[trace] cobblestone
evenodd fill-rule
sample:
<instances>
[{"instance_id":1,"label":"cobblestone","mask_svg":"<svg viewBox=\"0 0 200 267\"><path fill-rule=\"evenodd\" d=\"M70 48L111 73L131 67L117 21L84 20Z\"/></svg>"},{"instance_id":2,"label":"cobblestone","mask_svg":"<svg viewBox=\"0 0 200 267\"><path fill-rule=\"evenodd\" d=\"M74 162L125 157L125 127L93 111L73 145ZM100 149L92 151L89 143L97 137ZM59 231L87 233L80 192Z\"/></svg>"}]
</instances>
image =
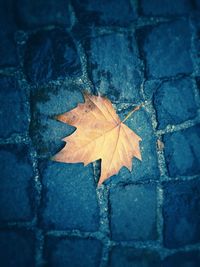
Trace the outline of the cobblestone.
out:
<instances>
[{"instance_id":1,"label":"cobblestone","mask_svg":"<svg viewBox=\"0 0 200 267\"><path fill-rule=\"evenodd\" d=\"M13 267L17 266L24 267L28 266L33 267L34 265L34 239L33 234L32 232L22 231L15 231L3 230L5 231L0 231L0 249L1 267Z\"/></svg>"},{"instance_id":2,"label":"cobblestone","mask_svg":"<svg viewBox=\"0 0 200 267\"><path fill-rule=\"evenodd\" d=\"M0 167L1 171L0 182L0 207L1 205L0 214L0 221L19 221L23 220L28 221L32 216L32 212L31 201L34 200L30 197L33 195L32 191L33 189L31 180L33 176L33 171L28 153L27 146L13 145L5 146L0 146Z\"/></svg>"},{"instance_id":3,"label":"cobblestone","mask_svg":"<svg viewBox=\"0 0 200 267\"><path fill-rule=\"evenodd\" d=\"M193 251L195 252L181 253L181 252L171 256L167 257L164 262L164 267L189 267L187 266L194 267L198 267L200 260L200 253L197 251Z\"/></svg>"},{"instance_id":4,"label":"cobblestone","mask_svg":"<svg viewBox=\"0 0 200 267\"><path fill-rule=\"evenodd\" d=\"M87 52L89 59L89 68L91 71L92 80L96 87L99 92L110 97L110 99L115 100L134 102L139 102L140 98L139 89L141 82L141 63L137 54L135 39L133 35L127 36L120 34L113 34L111 35L106 35L94 38L87 42Z\"/></svg>"},{"instance_id":5,"label":"cobblestone","mask_svg":"<svg viewBox=\"0 0 200 267\"><path fill-rule=\"evenodd\" d=\"M41 211L42 223L46 228L51 229L69 230L78 229L84 231L94 231L98 229L98 205L95 191L95 187L92 170L92 167L86 168L81 164L68 164L53 162L44 162L40 166L40 171L44 188L44 192ZM87 194L84 192L87 191Z\"/></svg>"},{"instance_id":6,"label":"cobblestone","mask_svg":"<svg viewBox=\"0 0 200 267\"><path fill-rule=\"evenodd\" d=\"M194 90L192 86L192 80L188 78L180 79L180 80L164 82L157 90L154 95L154 105L156 110L158 123L158 129L163 129L169 124L176 125L174 124L179 124L187 120L194 118L197 114L197 108L195 100Z\"/></svg>"},{"instance_id":7,"label":"cobblestone","mask_svg":"<svg viewBox=\"0 0 200 267\"><path fill-rule=\"evenodd\" d=\"M142 15L146 15L151 16L155 15L156 16L165 16L184 15L188 14L193 10L193 6L192 1L188 0L179 0L175 2L170 0L158 1L157 0L149 1L141 0L140 2L140 6Z\"/></svg>"},{"instance_id":8,"label":"cobblestone","mask_svg":"<svg viewBox=\"0 0 200 267\"><path fill-rule=\"evenodd\" d=\"M134 266L141 267L147 267L152 266L159 267L160 265L159 255L158 254L153 252L149 252L148 250L137 250L132 248L115 247L112 251L111 258L109 266L112 267L119 267L123 266L130 267Z\"/></svg>"},{"instance_id":9,"label":"cobblestone","mask_svg":"<svg viewBox=\"0 0 200 267\"><path fill-rule=\"evenodd\" d=\"M101 255L102 246L100 242L96 240L92 239L81 239L71 237L73 238L48 238L47 240L46 261L49 267L54 267L54 266L58 267L69 266L84 267L88 267L99 266Z\"/></svg>"},{"instance_id":10,"label":"cobblestone","mask_svg":"<svg viewBox=\"0 0 200 267\"><path fill-rule=\"evenodd\" d=\"M193 67L191 57L189 52L191 48L191 34L188 21L186 20L178 20L173 22L161 24L150 29L147 28L146 30L138 31L138 38L140 41L141 52L145 59L146 63L146 71L148 78L158 78L174 76L183 73L188 74L193 71Z\"/></svg>"},{"instance_id":11,"label":"cobblestone","mask_svg":"<svg viewBox=\"0 0 200 267\"><path fill-rule=\"evenodd\" d=\"M59 114L63 113L75 107L79 102L83 102L83 98L81 92L82 87L72 84L67 85L63 84L62 85L58 84L59 85L40 86L33 91L31 95L32 111L32 116L33 118L30 127L30 132L37 151L39 155L45 156L53 156L64 144L61 140L66 136L70 134L74 131L74 127L68 125L55 120L55 116ZM68 101L69 98L72 101Z\"/></svg>"},{"instance_id":12,"label":"cobblestone","mask_svg":"<svg viewBox=\"0 0 200 267\"><path fill-rule=\"evenodd\" d=\"M166 246L171 248L193 243L200 241L200 228L199 230L200 220L199 216L200 208L200 184L198 180L192 180L194 181L174 182L165 184L164 191L164 204L163 208L164 220L164 242Z\"/></svg>"},{"instance_id":13,"label":"cobblestone","mask_svg":"<svg viewBox=\"0 0 200 267\"><path fill-rule=\"evenodd\" d=\"M66 33L64 29L57 28L49 31L40 31L32 35L29 39L27 43L25 54L24 65L24 69L26 74L29 81L33 83L40 84L59 78L63 78L66 76L76 76L81 74L81 66L79 57L74 43L71 37Z\"/></svg>"},{"instance_id":14,"label":"cobblestone","mask_svg":"<svg viewBox=\"0 0 200 267\"><path fill-rule=\"evenodd\" d=\"M134 158L132 162L133 166L133 170L131 172L126 168L121 169L118 176L112 178L112 183L122 182L126 182L128 181L132 182L142 180L148 180L150 179L155 180L159 178L158 162L156 152L156 139L154 135L150 119L149 114L143 110L139 112L134 114L127 123L128 126L136 132L136 133L143 138L142 142L140 144L142 158L142 162L135 158ZM121 118L125 118L125 113L122 113Z\"/></svg>"},{"instance_id":15,"label":"cobblestone","mask_svg":"<svg viewBox=\"0 0 200 267\"><path fill-rule=\"evenodd\" d=\"M133 22L136 17L137 16L136 11L131 5L129 1L125 0L121 0L117 1L113 0L108 1L104 0L103 1L97 0L88 1L74 0L73 3L76 11L78 15L78 18L81 24L87 24L91 25L92 24L104 26L111 25L116 25L125 26Z\"/></svg>"},{"instance_id":16,"label":"cobblestone","mask_svg":"<svg viewBox=\"0 0 200 267\"><path fill-rule=\"evenodd\" d=\"M194 175L199 174L200 168L200 152L199 148L200 144L199 130L200 126L199 124L195 126L181 131L175 132L171 134L166 134L164 137L166 162L168 167L169 175L173 177L181 175Z\"/></svg>"},{"instance_id":17,"label":"cobblestone","mask_svg":"<svg viewBox=\"0 0 200 267\"><path fill-rule=\"evenodd\" d=\"M116 188L112 190L110 195L111 217L111 228L112 238L115 240L147 240L156 239L157 235L156 230L156 190L155 186L151 185L129 185Z\"/></svg>"},{"instance_id":18,"label":"cobblestone","mask_svg":"<svg viewBox=\"0 0 200 267\"><path fill-rule=\"evenodd\" d=\"M14 6L12 1L2 1L1 3L0 16L0 26L1 24L0 33L1 42L0 45L0 66L6 66L4 67L13 66L17 66L18 64L18 60L17 51L14 38L14 34L17 29L17 27L14 16Z\"/></svg>"},{"instance_id":19,"label":"cobblestone","mask_svg":"<svg viewBox=\"0 0 200 267\"><path fill-rule=\"evenodd\" d=\"M19 21L21 27L26 29L28 28L41 27L41 26L50 24L61 25L69 26L70 24L70 15L68 5L69 0L59 0L55 1L51 0L47 2L48 1L42 0L29 1L25 0L19 0L17 3L17 17Z\"/></svg>"},{"instance_id":20,"label":"cobblestone","mask_svg":"<svg viewBox=\"0 0 200 267\"><path fill-rule=\"evenodd\" d=\"M200 46L200 25L199 16L199 12L197 12L195 16L193 18L193 24L195 28L195 36L194 40L196 52L195 55L196 71L197 75L200 76L200 52L199 54ZM199 9L200 11L200 8Z\"/></svg>"},{"instance_id":21,"label":"cobblestone","mask_svg":"<svg viewBox=\"0 0 200 267\"><path fill-rule=\"evenodd\" d=\"M200 200L200 141L199 137L200 105L200 8L199 0L179 0L175 1L97 0L68 0L46 1L8 0L1 1L0 20L0 169L0 265L4 267L37 267L52 266L109 267L128 266L147 267L151 266L176 267L198 267L200 260ZM102 186L97 187L100 171L100 160L85 167L81 164L67 164L51 161L51 157L64 146L63 138L76 130L68 125L55 120L55 116L75 108L83 99L82 93L84 90L97 95L105 95L112 101L117 112L122 120L136 106L142 104L142 108L130 116L125 123L142 138L141 145L142 161L133 158L133 169L130 173L126 168L122 168L118 174L110 178Z\"/></svg>"},{"instance_id":22,"label":"cobblestone","mask_svg":"<svg viewBox=\"0 0 200 267\"><path fill-rule=\"evenodd\" d=\"M13 133L23 134L27 131L29 122L25 106L26 97L26 93L22 89L20 86L18 81L15 76L1 75L0 76L0 104L1 108L0 117L0 137L8 137Z\"/></svg>"}]
</instances>

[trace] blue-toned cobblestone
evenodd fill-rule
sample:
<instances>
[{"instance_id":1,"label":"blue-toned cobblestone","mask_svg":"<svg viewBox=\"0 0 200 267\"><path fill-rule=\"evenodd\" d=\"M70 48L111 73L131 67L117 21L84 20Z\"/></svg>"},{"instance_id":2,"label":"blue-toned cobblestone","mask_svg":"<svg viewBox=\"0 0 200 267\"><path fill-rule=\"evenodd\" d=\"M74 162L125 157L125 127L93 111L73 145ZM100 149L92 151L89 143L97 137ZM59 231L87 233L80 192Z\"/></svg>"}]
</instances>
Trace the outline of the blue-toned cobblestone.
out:
<instances>
[{"instance_id":1,"label":"blue-toned cobblestone","mask_svg":"<svg viewBox=\"0 0 200 267\"><path fill-rule=\"evenodd\" d=\"M24 70L29 81L33 83L40 84L59 78L63 78L67 76L76 76L81 74L81 68L80 59L77 50L73 41L71 37L67 34L65 30L60 28L56 28L49 31L40 31L32 35L29 39L26 46L25 56L24 63Z\"/></svg>"},{"instance_id":2,"label":"blue-toned cobblestone","mask_svg":"<svg viewBox=\"0 0 200 267\"><path fill-rule=\"evenodd\" d=\"M198 251L192 251L194 252L189 252L185 253L181 252L175 254L171 256L169 256L164 260L163 267L199 267L200 259L200 252Z\"/></svg>"},{"instance_id":3,"label":"blue-toned cobblestone","mask_svg":"<svg viewBox=\"0 0 200 267\"><path fill-rule=\"evenodd\" d=\"M51 24L58 25L62 25L69 26L70 24L70 20L69 5L68 7L69 1L67 0L55 0L57 1L51 0L37 0L31 1L23 0L19 0L17 3L17 17L21 28L28 28L39 27L45 25Z\"/></svg>"},{"instance_id":4,"label":"blue-toned cobblestone","mask_svg":"<svg viewBox=\"0 0 200 267\"><path fill-rule=\"evenodd\" d=\"M188 20L182 20L175 21L161 24L152 28L148 28L143 31L139 31L137 33L141 49L141 52L146 62L146 70L148 78L157 78L173 76L183 73L188 74L193 71L193 66L190 54L191 44L191 32Z\"/></svg>"},{"instance_id":5,"label":"blue-toned cobblestone","mask_svg":"<svg viewBox=\"0 0 200 267\"><path fill-rule=\"evenodd\" d=\"M154 185L128 185L126 186L120 186L111 191L110 195L111 217L111 227L112 239L117 240L153 240L157 238L156 227L156 188Z\"/></svg>"},{"instance_id":6,"label":"blue-toned cobblestone","mask_svg":"<svg viewBox=\"0 0 200 267\"><path fill-rule=\"evenodd\" d=\"M200 241L200 216L199 218L200 210L200 181L196 180L190 181L179 181L166 183L164 186L164 204L163 208L164 222L164 243L166 247L173 248L195 243Z\"/></svg>"},{"instance_id":7,"label":"blue-toned cobblestone","mask_svg":"<svg viewBox=\"0 0 200 267\"><path fill-rule=\"evenodd\" d=\"M112 250L109 265L111 267L123 267L121 266L128 267L136 266L139 267L160 267L161 265L160 261L159 256L157 253L146 250L137 250L133 248L115 247Z\"/></svg>"},{"instance_id":8,"label":"blue-toned cobblestone","mask_svg":"<svg viewBox=\"0 0 200 267\"><path fill-rule=\"evenodd\" d=\"M78 0L76 0L72 2L74 6L79 20L81 24L87 24L92 25L92 24L104 26L109 25L114 25L125 26L133 22L137 15L136 12L135 8L132 7L130 1L126 0L118 0L117 2L114 0L107 1L105 0L88 0L84 1Z\"/></svg>"},{"instance_id":9,"label":"blue-toned cobblestone","mask_svg":"<svg viewBox=\"0 0 200 267\"><path fill-rule=\"evenodd\" d=\"M27 114L25 107L26 95L25 91L21 88L15 76L0 75L0 110L1 108L0 117L0 137L8 137L12 134L15 133L22 134L26 132L28 128L28 124L29 124Z\"/></svg>"},{"instance_id":10,"label":"blue-toned cobblestone","mask_svg":"<svg viewBox=\"0 0 200 267\"><path fill-rule=\"evenodd\" d=\"M189 14L193 9L193 5L192 1L188 0L176 0L178 1L164 0L161 1L157 0L150 0L152 1L141 0L140 2L139 0L142 15L155 16L165 16L184 15Z\"/></svg>"},{"instance_id":11,"label":"blue-toned cobblestone","mask_svg":"<svg viewBox=\"0 0 200 267\"><path fill-rule=\"evenodd\" d=\"M0 267L45 267L50 266L77 267L200 267L200 135L199 105L200 75L200 0L140 0L47 0L1 0L0 6L0 172ZM97 185L100 174L100 160L85 167L81 163L71 164L54 162L50 159L65 145L63 138L74 132L75 128L56 120L56 115L69 111L83 101L82 92L85 90L96 95L104 95L110 99L122 121L135 106L142 104L141 108L129 116L125 123L143 139L140 143L142 162L133 157L133 167L131 172L124 167L115 175L107 180L99 188Z\"/></svg>"},{"instance_id":12,"label":"blue-toned cobblestone","mask_svg":"<svg viewBox=\"0 0 200 267\"><path fill-rule=\"evenodd\" d=\"M66 266L83 267L90 267L99 266L100 262L102 247L101 243L99 241L92 239L88 239L72 238L74 237L68 238L53 238L49 237L47 240L47 247L45 252L47 265L50 267L62 267Z\"/></svg>"},{"instance_id":13,"label":"blue-toned cobblestone","mask_svg":"<svg viewBox=\"0 0 200 267\"><path fill-rule=\"evenodd\" d=\"M141 63L137 54L137 51L135 39L133 35L128 36L120 34L111 34L93 38L87 44L87 51L89 58L89 71L91 74L93 82L99 92L105 95L109 96L110 99L115 100L134 102L140 101L139 88L142 80L141 67Z\"/></svg>"},{"instance_id":14,"label":"blue-toned cobblestone","mask_svg":"<svg viewBox=\"0 0 200 267\"><path fill-rule=\"evenodd\" d=\"M83 97L81 91L81 86L71 84L67 85L63 84L59 85L41 86L35 89L32 93L31 101L32 105L32 116L33 118L30 127L30 133L33 139L33 141L39 155L44 155L51 156L57 152L64 144L61 140L65 137L73 132L75 128L64 123L55 120L55 116L62 113L69 111L71 109L76 107L78 103L83 102Z\"/></svg>"},{"instance_id":15,"label":"blue-toned cobblestone","mask_svg":"<svg viewBox=\"0 0 200 267\"><path fill-rule=\"evenodd\" d=\"M200 149L199 151L200 143L200 126L199 124L195 126L181 131L167 134L164 136L165 150L165 157L170 177L175 177L181 175L194 175L199 174L200 170Z\"/></svg>"},{"instance_id":16,"label":"blue-toned cobblestone","mask_svg":"<svg viewBox=\"0 0 200 267\"><path fill-rule=\"evenodd\" d=\"M0 16L0 40L1 38L0 47L0 66L6 66L6 67L10 66L14 66L18 65L18 59L16 46L14 38L15 31L17 30L17 26L15 21L14 10L14 1L10 0L8 1L1 1Z\"/></svg>"},{"instance_id":17,"label":"blue-toned cobblestone","mask_svg":"<svg viewBox=\"0 0 200 267\"><path fill-rule=\"evenodd\" d=\"M192 79L188 78L180 79L180 80L164 82L156 91L153 98L156 111L157 115L158 125L158 129L164 129L168 124L172 124L176 125L190 119L194 118L197 114L197 107L195 101L193 85Z\"/></svg>"},{"instance_id":18,"label":"blue-toned cobblestone","mask_svg":"<svg viewBox=\"0 0 200 267\"><path fill-rule=\"evenodd\" d=\"M35 253L33 232L23 231L6 230L2 231L1 229L0 234L0 261L1 267L34 267L34 259Z\"/></svg>"},{"instance_id":19,"label":"blue-toned cobblestone","mask_svg":"<svg viewBox=\"0 0 200 267\"><path fill-rule=\"evenodd\" d=\"M98 208L94 178L91 165L84 167L83 164L70 164L54 162L44 162L40 167L40 171L44 188L44 194L41 212L42 224L49 229L69 230L78 229L84 231L94 231L98 229L99 221Z\"/></svg>"},{"instance_id":20,"label":"blue-toned cobblestone","mask_svg":"<svg viewBox=\"0 0 200 267\"><path fill-rule=\"evenodd\" d=\"M196 34L194 40L196 52L195 56L196 68L196 72L197 76L200 76L200 52L199 54L200 48L200 22L199 18L200 16L200 12L199 12L197 12L195 16L193 18L193 24L195 28ZM199 11L200 11L200 4L199 5ZM200 1L198 2L200 3Z\"/></svg>"},{"instance_id":21,"label":"blue-toned cobblestone","mask_svg":"<svg viewBox=\"0 0 200 267\"><path fill-rule=\"evenodd\" d=\"M142 158L142 162L135 158L132 161L133 166L131 172L126 168L121 169L118 175L112 178L112 183L121 182L132 182L140 180L150 180L150 179L154 180L158 179L159 175L158 164L156 152L156 139L152 127L149 114L142 109L132 115L132 117L127 120L126 123L132 130L142 138L142 141L140 142L140 146ZM125 118L125 113L121 114L121 118Z\"/></svg>"},{"instance_id":22,"label":"blue-toned cobblestone","mask_svg":"<svg viewBox=\"0 0 200 267\"><path fill-rule=\"evenodd\" d=\"M29 220L32 216L32 212L31 201L33 201L32 194L32 184L31 180L33 177L33 171L28 152L27 146L21 145L11 145L7 146L3 145L5 146L0 146L0 168L1 172L0 179L0 221L8 221L15 220L13 221Z\"/></svg>"}]
</instances>

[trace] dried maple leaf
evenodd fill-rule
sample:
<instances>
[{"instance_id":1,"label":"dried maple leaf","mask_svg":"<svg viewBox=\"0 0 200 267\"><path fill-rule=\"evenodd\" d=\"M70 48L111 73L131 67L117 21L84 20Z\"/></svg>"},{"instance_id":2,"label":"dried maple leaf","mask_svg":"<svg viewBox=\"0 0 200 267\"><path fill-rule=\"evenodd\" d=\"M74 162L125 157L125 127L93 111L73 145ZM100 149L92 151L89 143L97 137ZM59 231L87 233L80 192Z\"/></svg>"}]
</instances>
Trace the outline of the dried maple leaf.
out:
<instances>
[{"instance_id":1,"label":"dried maple leaf","mask_svg":"<svg viewBox=\"0 0 200 267\"><path fill-rule=\"evenodd\" d=\"M141 160L141 155L139 145L141 138L123 123L125 120L121 121L115 111L110 101L104 97L91 95L85 92L84 95L85 103L81 103L75 108L68 112L57 116L57 119L63 122L76 127L76 131L62 140L66 142L65 147L57 154L52 159L56 161L68 163L75 163L82 162L85 166L90 163L99 159L101 159L101 174L98 185L100 185L111 176L118 173L122 166L126 166L131 172L132 166L132 158L135 157ZM140 108L136 107L131 113ZM126 119L131 115L129 114L125 119Z\"/></svg>"}]
</instances>

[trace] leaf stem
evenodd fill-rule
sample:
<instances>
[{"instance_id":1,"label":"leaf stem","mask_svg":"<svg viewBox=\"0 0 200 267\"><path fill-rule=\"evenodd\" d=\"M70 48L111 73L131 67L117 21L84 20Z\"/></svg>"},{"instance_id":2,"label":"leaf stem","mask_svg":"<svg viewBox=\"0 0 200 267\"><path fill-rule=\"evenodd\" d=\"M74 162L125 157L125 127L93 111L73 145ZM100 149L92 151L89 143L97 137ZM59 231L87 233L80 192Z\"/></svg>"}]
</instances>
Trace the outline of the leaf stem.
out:
<instances>
[{"instance_id":1,"label":"leaf stem","mask_svg":"<svg viewBox=\"0 0 200 267\"><path fill-rule=\"evenodd\" d=\"M127 115L122 121L122 123L126 121L133 113L141 108L144 104L145 103L143 103L135 107L134 108L134 109L130 111Z\"/></svg>"}]
</instances>

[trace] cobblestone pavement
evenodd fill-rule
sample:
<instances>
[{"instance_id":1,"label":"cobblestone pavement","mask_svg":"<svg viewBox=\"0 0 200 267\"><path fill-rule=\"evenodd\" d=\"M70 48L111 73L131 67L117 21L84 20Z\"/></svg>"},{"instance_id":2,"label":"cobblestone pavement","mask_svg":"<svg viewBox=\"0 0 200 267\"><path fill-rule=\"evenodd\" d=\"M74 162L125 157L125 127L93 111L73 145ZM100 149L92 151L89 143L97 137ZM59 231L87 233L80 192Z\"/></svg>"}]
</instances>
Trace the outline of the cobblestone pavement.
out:
<instances>
[{"instance_id":1,"label":"cobblestone pavement","mask_svg":"<svg viewBox=\"0 0 200 267\"><path fill-rule=\"evenodd\" d=\"M0 17L0 109L0 267L9 267L53 266L60 267L153 267L159 266L170 267L200 267L200 100L199 96L200 84L200 0L194 0L150 0L109 0L71 0L33 0L1 0ZM53 116L69 110L83 100L81 92L87 90L95 94L100 93L110 98L122 119L136 105L144 102L144 107L127 121L127 125L142 137L141 148L143 162L133 159L134 170L130 172L124 168L99 188L96 188L99 175L99 162L84 167L80 164L64 164L50 161L50 157L60 150L64 144L60 139L73 132L74 128L54 120Z\"/></svg>"}]
</instances>

